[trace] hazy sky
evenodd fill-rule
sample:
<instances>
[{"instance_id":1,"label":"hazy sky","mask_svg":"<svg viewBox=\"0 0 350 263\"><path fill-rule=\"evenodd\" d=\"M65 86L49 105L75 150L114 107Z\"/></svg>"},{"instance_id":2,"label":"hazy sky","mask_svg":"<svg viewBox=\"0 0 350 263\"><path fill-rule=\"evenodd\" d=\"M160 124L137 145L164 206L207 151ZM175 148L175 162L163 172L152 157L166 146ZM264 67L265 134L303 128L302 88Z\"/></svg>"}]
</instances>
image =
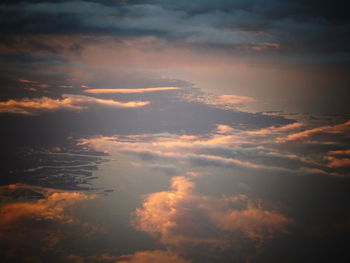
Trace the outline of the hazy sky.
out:
<instances>
[{"instance_id":1,"label":"hazy sky","mask_svg":"<svg viewBox=\"0 0 350 263\"><path fill-rule=\"evenodd\" d=\"M135 263L318 262L348 262L347 241L349 237L350 113L349 109L350 61L350 18L346 1L283 0L275 1L250 0L138 1L127 0L27 1L3 0L0 4L0 130L2 163L0 167L0 262Z\"/></svg>"}]
</instances>

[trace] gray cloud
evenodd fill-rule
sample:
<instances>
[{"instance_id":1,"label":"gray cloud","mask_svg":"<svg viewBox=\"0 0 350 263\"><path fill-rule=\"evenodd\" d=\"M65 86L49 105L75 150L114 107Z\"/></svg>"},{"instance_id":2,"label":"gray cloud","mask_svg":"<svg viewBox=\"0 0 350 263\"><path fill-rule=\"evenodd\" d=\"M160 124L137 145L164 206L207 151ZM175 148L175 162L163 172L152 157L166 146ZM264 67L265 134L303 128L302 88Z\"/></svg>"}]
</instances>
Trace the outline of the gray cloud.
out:
<instances>
[{"instance_id":1,"label":"gray cloud","mask_svg":"<svg viewBox=\"0 0 350 263\"><path fill-rule=\"evenodd\" d=\"M101 34L110 34L122 36L154 36L191 45L220 46L234 47L242 53L242 47L252 51L265 43L277 43L281 46L277 49L269 45L266 51L278 52L282 54L296 54L311 53L320 55L325 52L333 55L317 62L345 62L337 54L348 54L350 50L348 45L350 28L348 16L344 13L344 8L339 2L331 5L320 3L316 1L279 1L265 2L258 0L254 1L192 1L191 4L180 1L173 2L167 1L131 1L124 3L113 1L33 1L4 3L0 6L4 35L23 33L47 33L51 34L68 33Z\"/></svg>"}]
</instances>

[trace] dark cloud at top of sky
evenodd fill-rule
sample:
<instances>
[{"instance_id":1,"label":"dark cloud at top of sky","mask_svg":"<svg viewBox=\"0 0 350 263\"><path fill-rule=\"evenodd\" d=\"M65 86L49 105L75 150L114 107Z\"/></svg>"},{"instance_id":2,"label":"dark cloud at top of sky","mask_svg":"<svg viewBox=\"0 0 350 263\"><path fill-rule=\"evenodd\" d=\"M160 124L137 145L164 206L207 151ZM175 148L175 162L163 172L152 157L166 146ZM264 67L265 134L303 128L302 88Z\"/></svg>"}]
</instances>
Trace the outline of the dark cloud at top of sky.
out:
<instances>
[{"instance_id":1,"label":"dark cloud at top of sky","mask_svg":"<svg viewBox=\"0 0 350 263\"><path fill-rule=\"evenodd\" d=\"M303 1L190 1L90 1L6 1L0 6L1 20L1 29L3 36L15 34L102 34L107 34L119 36L154 36L191 45L217 46L237 49L241 51L242 47L256 49L260 48L283 54L311 54L330 53L331 57L316 61L323 63L327 62L344 64L344 61L338 61L339 55L343 56L349 53L349 43L350 20L348 15L345 1L321 2L312 0Z\"/></svg>"},{"instance_id":2,"label":"dark cloud at top of sky","mask_svg":"<svg viewBox=\"0 0 350 263\"><path fill-rule=\"evenodd\" d=\"M182 0L178 1L166 0L131 0L127 1L109 0L85 0L85 2L96 3L112 7L118 7L127 5L148 4L161 6L168 9L183 10L189 13L205 13L219 10L226 11L230 11L239 9L260 14L272 18L280 18L290 16L306 19L315 18L322 18L330 22L337 23L349 22L350 19L346 10L348 4L347 1L341 0L333 1L331 2L311 0L282 1L274 0L270 1L256 0L220 0L216 1L208 0L186 1ZM48 0L44 1L40 0L5 0L1 2L10 5L16 5L22 3L30 3L34 4L41 3L57 3L70 2L66 0ZM80 2L78 1L69 1L72 2Z\"/></svg>"}]
</instances>

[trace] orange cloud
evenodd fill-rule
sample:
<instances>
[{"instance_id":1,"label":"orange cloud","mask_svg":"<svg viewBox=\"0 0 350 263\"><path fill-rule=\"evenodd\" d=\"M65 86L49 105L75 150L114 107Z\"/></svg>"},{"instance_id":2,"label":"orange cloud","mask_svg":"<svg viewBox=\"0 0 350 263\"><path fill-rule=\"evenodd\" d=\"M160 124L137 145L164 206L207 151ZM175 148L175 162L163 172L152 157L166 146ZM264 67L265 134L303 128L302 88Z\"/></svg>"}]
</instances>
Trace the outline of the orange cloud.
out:
<instances>
[{"instance_id":1,"label":"orange cloud","mask_svg":"<svg viewBox=\"0 0 350 263\"><path fill-rule=\"evenodd\" d=\"M333 155L350 155L350 149L346 150L337 150L329 151L328 154Z\"/></svg>"},{"instance_id":2,"label":"orange cloud","mask_svg":"<svg viewBox=\"0 0 350 263\"><path fill-rule=\"evenodd\" d=\"M24 79L16 79L21 83L27 83L25 84L32 83L37 83L34 81L32 81Z\"/></svg>"},{"instance_id":3,"label":"orange cloud","mask_svg":"<svg viewBox=\"0 0 350 263\"><path fill-rule=\"evenodd\" d=\"M29 256L34 258L30 262L42 262L33 255L38 256L58 248L62 239L70 237L79 238L87 238L94 234L105 231L102 227L85 222L81 222L74 214L74 208L82 202L96 198L96 195L89 195L78 192L67 192L19 184L0 187L0 197L2 201L0 205L0 238L3 242L4 255L10 257L14 262L21 261Z\"/></svg>"},{"instance_id":4,"label":"orange cloud","mask_svg":"<svg viewBox=\"0 0 350 263\"><path fill-rule=\"evenodd\" d=\"M247 134L252 135L265 135L278 134L284 132L288 132L299 128L304 126L304 124L299 122L294 122L296 123L289 124L282 126L279 127L273 126L266 128L258 130L252 131L248 131Z\"/></svg>"},{"instance_id":5,"label":"orange cloud","mask_svg":"<svg viewBox=\"0 0 350 263\"><path fill-rule=\"evenodd\" d=\"M277 232L286 232L285 226L289 224L292 221L278 212L261 209L257 204L247 198L247 196L242 195L235 197L229 198L228 201L237 204L245 204L246 208L242 210L227 209L226 206L223 211L217 210L217 208L209 207L210 211L212 211L211 216L218 226L224 230L233 231L242 231L248 237L252 239L261 239L268 238Z\"/></svg>"},{"instance_id":6,"label":"orange cloud","mask_svg":"<svg viewBox=\"0 0 350 263\"><path fill-rule=\"evenodd\" d=\"M82 110L86 109L91 105L98 105L110 107L121 108L130 108L141 107L149 104L151 102L145 101L135 101L123 102L112 100L95 98L81 95L63 94L61 99L53 99L48 97L44 97L31 99L26 98L19 100L11 100L0 102L0 113L11 113L28 114L32 114L36 113L40 111L49 111L63 109L78 110Z\"/></svg>"},{"instance_id":7,"label":"orange cloud","mask_svg":"<svg viewBox=\"0 0 350 263\"><path fill-rule=\"evenodd\" d=\"M247 96L243 96L232 94L217 95L213 94L207 94L204 93L200 94L188 94L184 95L184 99L190 102L199 102L203 104L211 105L217 108L224 109L228 109L235 110L239 109L242 105L242 104L255 102L256 100L255 98Z\"/></svg>"},{"instance_id":8,"label":"orange cloud","mask_svg":"<svg viewBox=\"0 0 350 263\"><path fill-rule=\"evenodd\" d=\"M338 134L348 132L350 131L350 121L347 121L347 122L340 124L332 126L323 126L307 130L304 131L291 134L284 138L279 138L278 140L279 142L294 141L305 140L310 138L314 135L320 133L334 134Z\"/></svg>"},{"instance_id":9,"label":"orange cloud","mask_svg":"<svg viewBox=\"0 0 350 263\"><path fill-rule=\"evenodd\" d=\"M182 258L174 252L168 250L166 251L159 250L155 250L153 251L145 251L137 252L131 255L126 255L121 257L121 260L119 260L115 263L187 263L191 262Z\"/></svg>"},{"instance_id":10,"label":"orange cloud","mask_svg":"<svg viewBox=\"0 0 350 263\"><path fill-rule=\"evenodd\" d=\"M222 125L218 124L216 128L216 133L223 134L229 134L233 132L235 130L230 126L226 125Z\"/></svg>"},{"instance_id":11,"label":"orange cloud","mask_svg":"<svg viewBox=\"0 0 350 263\"><path fill-rule=\"evenodd\" d=\"M301 146L290 148L288 143L284 139L291 135L298 135L294 137L306 136L303 132L296 132L306 125L305 123L297 122L282 126L272 126L258 130L242 130L233 128L230 126L217 124L215 130L208 134L194 135L159 134L123 135L118 135L107 137L98 137L82 139L78 142L78 145L111 154L128 154L140 156L148 155L163 162L172 162L171 165L175 163L182 165L205 166L230 168L235 167L249 169L262 170L293 174L313 173L324 174L327 170L322 170L325 166L324 157L327 153L327 149L324 153L310 154ZM332 126L324 126L316 131L321 130L323 133L340 134L347 131L349 122L348 123ZM333 163L327 168L336 168L335 165L346 165L346 160L343 160L341 164L337 160L337 164ZM330 151L328 155L341 154L346 154L346 151ZM323 140L327 134L323 134L319 138L321 144L328 143ZM307 134L314 134L315 128L313 131L307 130ZM332 175L331 171L328 175Z\"/></svg>"},{"instance_id":12,"label":"orange cloud","mask_svg":"<svg viewBox=\"0 0 350 263\"><path fill-rule=\"evenodd\" d=\"M228 104L235 104L246 103L255 102L255 99L251 97L246 96L232 95L220 95L222 96L218 96L218 98L217 103Z\"/></svg>"},{"instance_id":13,"label":"orange cloud","mask_svg":"<svg viewBox=\"0 0 350 263\"><path fill-rule=\"evenodd\" d=\"M194 191L195 184L187 178L179 176L172 179L171 190L151 194L146 197L141 208L136 210L134 224L137 229L148 233L159 238L161 242L165 244L178 245L192 243L206 243L221 244L226 241L221 237L213 238L213 233L219 231L238 232L243 234L246 238L254 240L263 240L270 237L276 233L286 232L286 226L292 221L276 211L264 209L246 196L239 196L227 198L218 198L196 194ZM231 207L237 204L241 209L235 209Z\"/></svg>"},{"instance_id":14,"label":"orange cloud","mask_svg":"<svg viewBox=\"0 0 350 263\"><path fill-rule=\"evenodd\" d=\"M137 154L146 153L161 157L168 158L179 161L186 161L190 160L205 161L209 163L220 165L236 165L249 168L258 169L264 168L264 166L255 164L248 161L242 161L234 158L230 158L202 153L203 149L214 147L224 147L233 146L237 144L235 136L227 134L215 134L210 137L190 136L183 135L179 136L153 135L146 139L146 138L131 136L100 137L80 140L79 145L86 146L96 150L114 154L127 153L133 153ZM239 141L239 143L243 143L243 141Z\"/></svg>"},{"instance_id":15,"label":"orange cloud","mask_svg":"<svg viewBox=\"0 0 350 263\"><path fill-rule=\"evenodd\" d=\"M144 93L161 91L178 90L183 89L179 87L154 87L156 88L152 88L132 89L88 89L84 90L84 92L94 94L113 94L118 93L123 94L140 93Z\"/></svg>"},{"instance_id":16,"label":"orange cloud","mask_svg":"<svg viewBox=\"0 0 350 263\"><path fill-rule=\"evenodd\" d=\"M83 193L73 192L55 192L49 191L44 199L39 199L34 202L12 202L4 204L0 206L0 212L1 216L0 221L0 229L6 227L6 228L10 225L15 225L18 221L23 220L29 219L36 220L52 220L59 221L63 223L73 223L74 219L70 216L65 214L64 211L68 208L73 206L78 202L95 198L95 196L90 196ZM21 185L9 185L7 191L16 191L16 189L28 189L28 187ZM4 190L2 188L2 193Z\"/></svg>"},{"instance_id":17,"label":"orange cloud","mask_svg":"<svg viewBox=\"0 0 350 263\"><path fill-rule=\"evenodd\" d=\"M329 156L325 158L329 161L327 165L328 167L332 168L345 167L350 166L350 158L340 158L340 159L330 156Z\"/></svg>"},{"instance_id":18,"label":"orange cloud","mask_svg":"<svg viewBox=\"0 0 350 263\"><path fill-rule=\"evenodd\" d=\"M287 169L255 163L255 159L253 160L241 159L239 155L235 156L217 154L216 151L226 152L231 148L234 153L242 144L251 142L247 136L246 132L242 132L225 125L217 125L216 132L206 136L202 135L198 136L194 135L189 136L185 135L154 134L152 135L134 135L90 138L86 139L82 139L77 143L79 145L107 153L114 154L134 154L141 155L146 153L158 158L175 161L179 163L188 163L220 167L232 167L234 166L251 169L270 169L282 171L286 171ZM266 159L274 156L298 160L312 164L316 163L296 155L286 154L272 154L266 151L262 153ZM256 149L254 154L259 154ZM274 129L285 129L283 127ZM252 158L252 153L249 158Z\"/></svg>"}]
</instances>

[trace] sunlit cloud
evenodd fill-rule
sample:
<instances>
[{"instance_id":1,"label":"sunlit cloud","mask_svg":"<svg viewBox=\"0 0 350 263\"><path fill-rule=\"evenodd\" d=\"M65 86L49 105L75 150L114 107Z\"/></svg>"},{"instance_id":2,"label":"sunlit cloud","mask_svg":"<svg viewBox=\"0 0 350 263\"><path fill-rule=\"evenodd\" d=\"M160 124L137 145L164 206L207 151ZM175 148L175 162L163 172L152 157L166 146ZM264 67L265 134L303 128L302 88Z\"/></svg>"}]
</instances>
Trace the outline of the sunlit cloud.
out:
<instances>
[{"instance_id":1,"label":"sunlit cloud","mask_svg":"<svg viewBox=\"0 0 350 263\"><path fill-rule=\"evenodd\" d=\"M144 162L148 158L159 161L159 164L143 165L148 168L162 170L167 173L176 174L177 169L169 168L176 163L180 168L184 165L189 168L208 167L214 167L228 169L248 169L254 171L263 171L284 174L325 174L334 175L340 172L333 169L347 166L347 160L331 157L331 147L344 147L344 138L346 137L347 125L343 124L319 129L325 134L336 134L332 144L328 144L329 139L325 136L318 138L319 143L315 142L310 146L299 144L295 145L294 141L284 140L280 138L287 138L291 135L302 133L300 129L307 127L305 123L296 122L282 126L271 126L267 128L255 130L239 130L227 125L218 125L210 134L192 135L160 134L118 135L106 137L102 136L82 139L78 141L78 145L111 154L126 154L140 157ZM326 145L324 152L320 152L320 145ZM330 155L327 163L324 155ZM315 133L315 129L312 129L311 135ZM312 147L317 150L315 153Z\"/></svg>"},{"instance_id":2,"label":"sunlit cloud","mask_svg":"<svg viewBox=\"0 0 350 263\"><path fill-rule=\"evenodd\" d=\"M319 134L340 134L348 132L350 132L350 121L347 121L347 122L339 124L332 126L331 125L323 126L311 129L308 129L300 132L289 134L287 137L283 138L279 138L280 143L281 142L288 141L300 141L307 142L307 141L312 139L312 136Z\"/></svg>"},{"instance_id":3,"label":"sunlit cloud","mask_svg":"<svg viewBox=\"0 0 350 263\"><path fill-rule=\"evenodd\" d=\"M35 81L31 81L26 79L18 79L17 78L18 82L26 84L33 83L37 83Z\"/></svg>"},{"instance_id":4,"label":"sunlit cloud","mask_svg":"<svg viewBox=\"0 0 350 263\"><path fill-rule=\"evenodd\" d=\"M149 194L145 199L141 208L136 210L134 224L137 229L159 238L162 243L167 244L180 245L188 243L204 243L221 244L226 242L223 237L217 237L218 231L231 231L240 233L248 239L257 240L262 240L270 238L277 233L286 233L286 228L292 221L279 212L265 209L244 195L220 198L211 196L200 195L195 192L195 184L186 177L179 176L172 179L171 188L169 191L160 192ZM240 208L238 209L231 208L235 206Z\"/></svg>"},{"instance_id":5,"label":"sunlit cloud","mask_svg":"<svg viewBox=\"0 0 350 263\"><path fill-rule=\"evenodd\" d=\"M350 155L350 149L346 149L348 150L337 150L329 151L328 154L333 155Z\"/></svg>"},{"instance_id":6,"label":"sunlit cloud","mask_svg":"<svg viewBox=\"0 0 350 263\"><path fill-rule=\"evenodd\" d=\"M51 220L69 224L74 223L74 219L69 215L65 214L65 210L79 202L96 198L96 195L89 195L79 192L60 192L49 189L40 189L44 195L44 198L39 199L34 202L11 202L3 204L0 207L1 214L0 223L0 229L8 228L9 225L16 225L19 221L28 219L35 220ZM27 192L31 193L31 187L29 186L17 184L2 187L0 190L2 197L7 196L11 197L12 194L16 194L16 190L23 193Z\"/></svg>"},{"instance_id":7,"label":"sunlit cloud","mask_svg":"<svg viewBox=\"0 0 350 263\"><path fill-rule=\"evenodd\" d=\"M85 222L81 221L74 213L74 209L83 203L96 198L97 195L78 192L69 192L21 184L14 184L0 187L0 195L2 202L0 205L0 237L6 251L5 255L14 260L31 257L33 261L37 261L35 254L42 253L53 250L58 246L63 239L73 235L76 238L87 238L97 233L104 232L103 227Z\"/></svg>"},{"instance_id":8,"label":"sunlit cloud","mask_svg":"<svg viewBox=\"0 0 350 263\"><path fill-rule=\"evenodd\" d=\"M219 96L218 97L218 103L227 104L237 104L246 103L255 102L255 99L251 97L246 96L232 95L221 95Z\"/></svg>"},{"instance_id":9,"label":"sunlit cloud","mask_svg":"<svg viewBox=\"0 0 350 263\"><path fill-rule=\"evenodd\" d=\"M86 146L101 151L112 154L131 154L138 155L142 158L146 154L158 158L178 163L187 163L194 166L208 166L228 168L238 168L258 170L272 170L282 172L288 172L289 167L280 167L273 165L272 160L269 165L258 159L271 160L277 159L294 160L310 164L316 164L311 160L297 155L259 147L259 144L268 143L265 139L255 142L256 145L247 148L242 145L252 143L250 131L243 131L235 129L226 125L217 125L217 128L211 134L205 135L177 135L165 134L116 136L108 137L100 137L81 139L77 145ZM289 130L289 127L270 128L272 129L281 130ZM289 172L296 172L291 170Z\"/></svg>"},{"instance_id":10,"label":"sunlit cloud","mask_svg":"<svg viewBox=\"0 0 350 263\"><path fill-rule=\"evenodd\" d=\"M179 90L183 88L177 87L156 87L154 88L134 89L85 89L84 92L94 94L125 94L142 93L155 92L162 91Z\"/></svg>"},{"instance_id":11,"label":"sunlit cloud","mask_svg":"<svg viewBox=\"0 0 350 263\"><path fill-rule=\"evenodd\" d=\"M350 49L350 22L347 7L329 1L325 4L315 0L230 1L224 0L165 1L159 0L137 1L56 0L6 1L0 3L0 73L1 84L0 104L2 155L0 194L0 262L142 263L309 262L344 260L348 258L346 241L349 228L350 128L348 100Z\"/></svg>"},{"instance_id":12,"label":"sunlit cloud","mask_svg":"<svg viewBox=\"0 0 350 263\"><path fill-rule=\"evenodd\" d=\"M26 98L18 100L11 99L7 101L0 102L0 113L8 113L29 114L33 114L37 113L41 111L51 111L63 109L74 110L85 110L94 105L101 106L116 108L133 108L146 106L151 102L147 101L136 101L122 102L114 100L108 99L102 99L80 95L67 94L63 94L61 99L55 99L47 97L35 98L30 99Z\"/></svg>"},{"instance_id":13,"label":"sunlit cloud","mask_svg":"<svg viewBox=\"0 0 350 263\"><path fill-rule=\"evenodd\" d=\"M336 158L331 156L327 156L326 159L330 162L328 162L327 166L331 168L345 167L350 166L350 158Z\"/></svg>"},{"instance_id":14,"label":"sunlit cloud","mask_svg":"<svg viewBox=\"0 0 350 263\"><path fill-rule=\"evenodd\" d=\"M246 132L250 135L265 135L280 134L284 132L290 132L294 130L299 129L305 125L306 124L304 124L300 122L295 122L290 124L278 127L273 126L266 128L261 129L252 131L248 131Z\"/></svg>"},{"instance_id":15,"label":"sunlit cloud","mask_svg":"<svg viewBox=\"0 0 350 263\"><path fill-rule=\"evenodd\" d=\"M134 254L121 256L119 260L115 263L150 263L154 262L161 263L187 263L191 262L181 257L176 253L172 251L169 250L165 251L159 250L155 250L153 251L143 251L135 252Z\"/></svg>"},{"instance_id":16,"label":"sunlit cloud","mask_svg":"<svg viewBox=\"0 0 350 263\"><path fill-rule=\"evenodd\" d=\"M187 100L191 102L197 102L213 106L217 108L236 110L239 110L240 107L251 103L256 102L256 99L252 97L233 94L226 94L222 95L208 94L203 92L199 94L187 94L183 97Z\"/></svg>"}]
</instances>

